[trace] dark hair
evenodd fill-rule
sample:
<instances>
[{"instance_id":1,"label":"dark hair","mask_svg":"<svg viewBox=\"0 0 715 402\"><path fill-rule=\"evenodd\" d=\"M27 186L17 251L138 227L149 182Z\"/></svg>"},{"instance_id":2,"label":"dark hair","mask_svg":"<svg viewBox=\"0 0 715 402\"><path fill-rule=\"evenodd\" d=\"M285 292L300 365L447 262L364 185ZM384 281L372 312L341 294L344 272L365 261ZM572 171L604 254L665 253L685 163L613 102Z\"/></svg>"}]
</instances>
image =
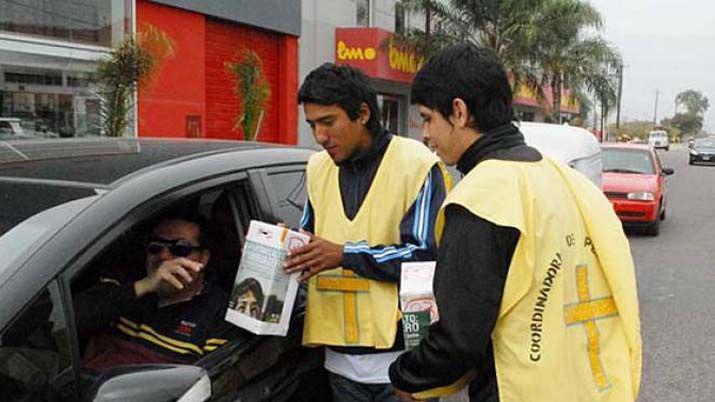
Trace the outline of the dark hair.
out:
<instances>
[{"instance_id":1,"label":"dark hair","mask_svg":"<svg viewBox=\"0 0 715 402\"><path fill-rule=\"evenodd\" d=\"M370 118L365 125L373 136L377 136L382 130L380 112L377 101L377 92L370 83L368 78L361 70L349 66L337 65L333 63L324 63L324 64L310 72L304 81L298 92L298 103L313 103L323 105L332 105L336 104L343 109L351 120L356 120L359 116L360 107L363 102L367 104L370 110Z\"/></svg>"},{"instance_id":2,"label":"dark hair","mask_svg":"<svg viewBox=\"0 0 715 402\"><path fill-rule=\"evenodd\" d=\"M261 285L255 278L248 277L236 285L234 292L234 300L240 296L245 294L249 291L251 291L256 299L257 303L262 307L264 296Z\"/></svg>"},{"instance_id":3,"label":"dark hair","mask_svg":"<svg viewBox=\"0 0 715 402\"><path fill-rule=\"evenodd\" d=\"M446 120L453 114L452 102L456 98L462 99L466 104L475 126L482 133L502 125L511 123L514 117L512 106L512 91L506 72L495 55L488 50L471 44L459 44L450 47L432 56L416 75L413 82L411 93L411 101L439 111Z\"/></svg>"},{"instance_id":4,"label":"dark hair","mask_svg":"<svg viewBox=\"0 0 715 402\"><path fill-rule=\"evenodd\" d=\"M152 231L162 222L170 220L178 220L191 223L197 225L199 229L198 242L200 246L205 248L209 246L212 238L210 228L205 218L195 211L187 208L176 208L165 212L156 217L152 222L151 229Z\"/></svg>"}]
</instances>

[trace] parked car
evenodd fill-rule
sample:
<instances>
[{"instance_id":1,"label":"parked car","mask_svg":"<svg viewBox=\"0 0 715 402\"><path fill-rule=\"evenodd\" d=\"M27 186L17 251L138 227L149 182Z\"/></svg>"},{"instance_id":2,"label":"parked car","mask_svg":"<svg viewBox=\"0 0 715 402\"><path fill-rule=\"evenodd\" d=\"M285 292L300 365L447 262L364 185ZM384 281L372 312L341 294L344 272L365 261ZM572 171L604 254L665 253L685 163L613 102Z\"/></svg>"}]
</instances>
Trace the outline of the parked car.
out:
<instances>
[{"instance_id":1,"label":"parked car","mask_svg":"<svg viewBox=\"0 0 715 402\"><path fill-rule=\"evenodd\" d=\"M648 144L653 147L657 149L663 149L669 152L669 140L668 133L664 130L654 130L649 132L648 137Z\"/></svg>"},{"instance_id":2,"label":"parked car","mask_svg":"<svg viewBox=\"0 0 715 402\"><path fill-rule=\"evenodd\" d=\"M601 149L598 142L593 134L582 128L565 125L529 122L520 122L519 127L525 138L526 143L548 156L568 165L586 176L600 188L602 188L602 162Z\"/></svg>"},{"instance_id":3,"label":"parked car","mask_svg":"<svg viewBox=\"0 0 715 402\"><path fill-rule=\"evenodd\" d=\"M694 140L693 144L691 147L689 157L689 164L693 165L697 163L706 163L710 164L715 163L715 137L707 137Z\"/></svg>"},{"instance_id":4,"label":"parked car","mask_svg":"<svg viewBox=\"0 0 715 402\"><path fill-rule=\"evenodd\" d=\"M211 251L221 286L232 286L249 220L282 221L297 228L305 200L304 169L312 150L291 147L229 141L136 139L79 139L75 140L48 140L0 141L0 306L0 387L3 401L171 401L180 400L205 401L314 401L328 395L320 350L300 348L302 311L295 309L288 337L259 337L237 328L230 341L191 365L161 365L117 366L99 378L88 376L78 365L87 340L78 335L73 295L96 283L101 263L109 255L122 259L144 252L137 236L150 220L171 207L194 208L208 219L219 232Z\"/></svg>"},{"instance_id":5,"label":"parked car","mask_svg":"<svg viewBox=\"0 0 715 402\"><path fill-rule=\"evenodd\" d=\"M603 188L606 196L612 202L616 213L626 227L639 227L645 230L650 235L658 235L661 221L666 218L667 196L665 176L674 174L674 169L662 167L658 155L651 146L631 144L612 143L602 144L603 156Z\"/></svg>"}]
</instances>

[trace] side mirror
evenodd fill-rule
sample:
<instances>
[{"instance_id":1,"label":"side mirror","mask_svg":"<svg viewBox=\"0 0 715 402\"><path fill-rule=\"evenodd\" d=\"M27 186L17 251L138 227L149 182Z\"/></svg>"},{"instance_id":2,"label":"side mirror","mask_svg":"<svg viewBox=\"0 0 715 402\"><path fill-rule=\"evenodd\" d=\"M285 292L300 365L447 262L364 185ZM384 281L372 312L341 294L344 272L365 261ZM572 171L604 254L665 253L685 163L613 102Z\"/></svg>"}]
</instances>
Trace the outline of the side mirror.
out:
<instances>
[{"instance_id":1,"label":"side mirror","mask_svg":"<svg viewBox=\"0 0 715 402\"><path fill-rule=\"evenodd\" d=\"M99 378L91 389L86 400L96 402L117 402L122 401L145 402L174 402L180 400L184 402L206 402L211 396L211 382L205 370L199 367L179 365L128 365L113 368Z\"/></svg>"},{"instance_id":2,"label":"side mirror","mask_svg":"<svg viewBox=\"0 0 715 402\"><path fill-rule=\"evenodd\" d=\"M662 168L662 174L666 175L666 176L674 174L674 169L672 168Z\"/></svg>"}]
</instances>

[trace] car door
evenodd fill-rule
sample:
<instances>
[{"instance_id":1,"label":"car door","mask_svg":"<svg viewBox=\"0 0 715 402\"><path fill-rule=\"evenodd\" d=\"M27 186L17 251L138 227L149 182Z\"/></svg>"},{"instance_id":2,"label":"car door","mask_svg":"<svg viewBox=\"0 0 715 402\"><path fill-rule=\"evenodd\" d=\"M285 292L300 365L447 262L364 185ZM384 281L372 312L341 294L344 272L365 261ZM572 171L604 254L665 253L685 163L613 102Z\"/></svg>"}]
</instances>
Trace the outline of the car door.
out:
<instances>
[{"instance_id":1,"label":"car door","mask_svg":"<svg viewBox=\"0 0 715 402\"><path fill-rule=\"evenodd\" d=\"M667 193L665 175L663 171L663 167L659 157L658 153L653 150L651 150L652 155L654 162L655 171L657 176L657 188L658 194L662 200L661 207L661 211L665 210L667 203Z\"/></svg>"},{"instance_id":2,"label":"car door","mask_svg":"<svg viewBox=\"0 0 715 402\"><path fill-rule=\"evenodd\" d=\"M218 283L229 288L237 267L245 230L250 219L260 219L258 204L245 173L229 175L222 180L212 180L209 184L201 183L179 188L147 201L139 208L129 213L116 228L103 236L65 272L64 278L74 294L86 288L88 283L97 278L94 267L113 245L123 241L122 236L132 230L150 217L165 209L188 200L207 216L212 227L220 232L215 235L216 242L212 246L212 260L219 261L213 267L219 278ZM255 337L241 334L232 340L225 348L228 352L218 353L219 357L197 362L196 365L205 368L212 380L217 379L236 362L241 354L259 340ZM220 384L213 387L217 397L221 397L221 392L228 392L231 385L227 388ZM78 339L77 344L79 349L86 344L87 339ZM77 350L78 361L82 360L82 350ZM127 254L114 252L108 255ZM75 336L80 337L79 331L75 331ZM145 382L146 386L151 387L151 382ZM72 306L72 311L76 311L77 307ZM85 383L82 389L88 389ZM221 355L228 357L222 360ZM83 373L79 377L87 377ZM131 238L127 243L132 244Z\"/></svg>"},{"instance_id":3,"label":"car door","mask_svg":"<svg viewBox=\"0 0 715 402\"><path fill-rule=\"evenodd\" d=\"M72 355L71 336L63 292L60 283L56 280L52 280L33 299L11 324L0 332L0 398L3 402L72 400L73 390L66 387L72 384Z\"/></svg>"}]
</instances>

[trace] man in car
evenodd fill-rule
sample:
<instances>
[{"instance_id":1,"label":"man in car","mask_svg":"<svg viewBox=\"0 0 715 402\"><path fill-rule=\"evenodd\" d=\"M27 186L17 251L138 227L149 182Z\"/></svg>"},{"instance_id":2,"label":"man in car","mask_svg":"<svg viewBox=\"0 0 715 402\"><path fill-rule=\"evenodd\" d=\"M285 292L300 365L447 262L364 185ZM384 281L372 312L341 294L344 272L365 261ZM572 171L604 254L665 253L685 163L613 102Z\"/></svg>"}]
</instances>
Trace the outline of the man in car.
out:
<instances>
[{"instance_id":1,"label":"man in car","mask_svg":"<svg viewBox=\"0 0 715 402\"><path fill-rule=\"evenodd\" d=\"M226 342L223 336L230 327L224 320L227 298L226 293L209 278L205 269L211 257L206 244L206 229L200 216L189 213L170 213L159 219L145 242L145 270L114 269L100 277L96 284L75 298L79 331L86 336L92 334L83 357L83 367L101 372L119 364L158 363L191 363ZM138 271L145 271L138 278L132 275Z\"/></svg>"},{"instance_id":2,"label":"man in car","mask_svg":"<svg viewBox=\"0 0 715 402\"><path fill-rule=\"evenodd\" d=\"M298 96L315 139L326 150L310 158L307 169L308 200L301 225L304 230L314 233L309 244L293 252L286 264L288 272L302 272L302 281L309 281L303 342L307 346L325 346L325 367L328 371L334 401L387 401L394 400L387 372L388 367L404 347L399 317L397 284L400 279L401 263L408 261L434 260L436 249L433 233L436 212L445 195L445 177L437 158L420 142L391 134L382 128L376 92L362 72L350 67L326 63L311 72L301 87Z\"/></svg>"},{"instance_id":3,"label":"man in car","mask_svg":"<svg viewBox=\"0 0 715 402\"><path fill-rule=\"evenodd\" d=\"M434 281L434 291L440 316L417 347L402 354L390 368L390 377L402 401L421 399L470 382L470 401L533 402L560 401L636 401L641 367L641 342L635 272L628 241L609 201L588 179L567 166L542 156L537 150L526 145L518 128L513 124L512 93L508 76L496 57L489 50L465 43L439 52L424 65L414 79L411 98L416 102L423 121L423 132L445 164L456 165L465 176L449 194L439 214L445 220L444 231L436 233L440 243Z\"/></svg>"}]
</instances>

